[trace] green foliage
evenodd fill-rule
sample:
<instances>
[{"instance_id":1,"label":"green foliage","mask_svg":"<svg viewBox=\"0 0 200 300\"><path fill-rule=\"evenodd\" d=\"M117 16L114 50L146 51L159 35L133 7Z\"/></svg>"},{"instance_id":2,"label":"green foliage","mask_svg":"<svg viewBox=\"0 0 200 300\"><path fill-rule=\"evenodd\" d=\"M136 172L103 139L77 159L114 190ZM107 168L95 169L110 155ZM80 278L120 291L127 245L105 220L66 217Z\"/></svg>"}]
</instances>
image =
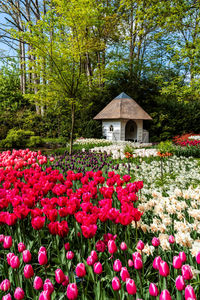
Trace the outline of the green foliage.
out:
<instances>
[{"instance_id":1,"label":"green foliage","mask_svg":"<svg viewBox=\"0 0 200 300\"><path fill-rule=\"evenodd\" d=\"M200 147L198 146L192 146L189 145L185 146L174 146L172 152L175 155L179 157L181 156L185 157L189 157L200 158Z\"/></svg>"},{"instance_id":2,"label":"green foliage","mask_svg":"<svg viewBox=\"0 0 200 300\"><path fill-rule=\"evenodd\" d=\"M43 145L43 141L41 137L39 136L30 136L28 143L27 141L27 146L31 148L33 148L38 147Z\"/></svg>"},{"instance_id":3,"label":"green foliage","mask_svg":"<svg viewBox=\"0 0 200 300\"><path fill-rule=\"evenodd\" d=\"M1 146L7 148L14 148L27 147L30 141L30 137L33 136L34 136L34 132L29 130L18 129L12 128L14 129L10 129L7 135L6 139L5 139L1 142Z\"/></svg>"},{"instance_id":4,"label":"green foliage","mask_svg":"<svg viewBox=\"0 0 200 300\"><path fill-rule=\"evenodd\" d=\"M164 142L160 142L157 147L160 153L171 153L173 149L173 145L171 141L166 141Z\"/></svg>"},{"instance_id":5,"label":"green foliage","mask_svg":"<svg viewBox=\"0 0 200 300\"><path fill-rule=\"evenodd\" d=\"M127 152L131 154L131 156L134 152L134 149L131 145L127 144L126 145L124 149L124 153L128 153Z\"/></svg>"}]
</instances>

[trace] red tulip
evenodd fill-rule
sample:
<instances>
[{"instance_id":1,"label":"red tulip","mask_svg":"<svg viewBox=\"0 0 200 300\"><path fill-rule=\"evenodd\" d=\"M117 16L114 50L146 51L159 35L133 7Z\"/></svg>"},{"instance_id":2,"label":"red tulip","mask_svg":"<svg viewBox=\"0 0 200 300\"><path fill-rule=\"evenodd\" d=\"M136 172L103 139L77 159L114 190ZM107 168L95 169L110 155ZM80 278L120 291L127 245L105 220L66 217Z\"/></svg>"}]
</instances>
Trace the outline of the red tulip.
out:
<instances>
[{"instance_id":1,"label":"red tulip","mask_svg":"<svg viewBox=\"0 0 200 300\"><path fill-rule=\"evenodd\" d=\"M177 290L181 291L185 289L185 283L183 278L180 274L176 279L175 283Z\"/></svg>"},{"instance_id":2,"label":"red tulip","mask_svg":"<svg viewBox=\"0 0 200 300\"><path fill-rule=\"evenodd\" d=\"M66 258L69 260L72 260L74 257L74 253L72 251L68 251L66 254Z\"/></svg>"},{"instance_id":3,"label":"red tulip","mask_svg":"<svg viewBox=\"0 0 200 300\"><path fill-rule=\"evenodd\" d=\"M18 287L15 289L14 296L14 298L18 300L20 300L24 299L24 292L22 288Z\"/></svg>"},{"instance_id":4,"label":"red tulip","mask_svg":"<svg viewBox=\"0 0 200 300\"><path fill-rule=\"evenodd\" d=\"M26 248L26 247L21 241L18 245L18 250L20 253L24 251Z\"/></svg>"},{"instance_id":5,"label":"red tulip","mask_svg":"<svg viewBox=\"0 0 200 300\"><path fill-rule=\"evenodd\" d=\"M112 280L112 287L114 291L117 291L121 289L121 284L119 279L116 275Z\"/></svg>"},{"instance_id":6,"label":"red tulip","mask_svg":"<svg viewBox=\"0 0 200 300\"><path fill-rule=\"evenodd\" d=\"M30 262L32 258L31 254L29 250L24 250L23 253L23 260L25 263L29 263Z\"/></svg>"},{"instance_id":7,"label":"red tulip","mask_svg":"<svg viewBox=\"0 0 200 300\"><path fill-rule=\"evenodd\" d=\"M175 239L173 235L170 235L169 238L169 242L170 244L174 244L175 243Z\"/></svg>"},{"instance_id":8,"label":"red tulip","mask_svg":"<svg viewBox=\"0 0 200 300\"><path fill-rule=\"evenodd\" d=\"M122 251L126 251L127 250L127 246L125 242L122 242L120 246L120 247Z\"/></svg>"},{"instance_id":9,"label":"red tulip","mask_svg":"<svg viewBox=\"0 0 200 300\"><path fill-rule=\"evenodd\" d=\"M183 265L181 271L182 271L182 275L184 280L191 280L193 277L192 270L191 272L191 267L188 265Z\"/></svg>"},{"instance_id":10,"label":"red tulip","mask_svg":"<svg viewBox=\"0 0 200 300\"><path fill-rule=\"evenodd\" d=\"M140 241L137 243L137 249L142 251L144 248L144 244L142 240L138 240Z\"/></svg>"},{"instance_id":11,"label":"red tulip","mask_svg":"<svg viewBox=\"0 0 200 300\"><path fill-rule=\"evenodd\" d=\"M120 272L122 267L122 264L120 260L118 259L117 258L114 262L113 266L113 270L117 272Z\"/></svg>"},{"instance_id":12,"label":"red tulip","mask_svg":"<svg viewBox=\"0 0 200 300\"><path fill-rule=\"evenodd\" d=\"M24 274L25 278L29 279L29 278L33 277L34 273L32 265L28 264L26 266L25 264L24 270Z\"/></svg>"},{"instance_id":13,"label":"red tulip","mask_svg":"<svg viewBox=\"0 0 200 300\"><path fill-rule=\"evenodd\" d=\"M94 264L94 258L93 260L92 256L89 256L87 259L87 263L90 267L91 266Z\"/></svg>"},{"instance_id":14,"label":"red tulip","mask_svg":"<svg viewBox=\"0 0 200 300\"><path fill-rule=\"evenodd\" d=\"M13 256L15 256L13 252L12 254L11 252L7 254L7 262L10 266L10 261Z\"/></svg>"},{"instance_id":15,"label":"red tulip","mask_svg":"<svg viewBox=\"0 0 200 300\"><path fill-rule=\"evenodd\" d=\"M138 257L141 259L142 259L142 255L138 252L134 252L132 255L133 261Z\"/></svg>"},{"instance_id":16,"label":"red tulip","mask_svg":"<svg viewBox=\"0 0 200 300\"><path fill-rule=\"evenodd\" d=\"M67 244L66 242L64 246L66 251L69 251L70 249L70 243L68 242Z\"/></svg>"},{"instance_id":17,"label":"red tulip","mask_svg":"<svg viewBox=\"0 0 200 300\"><path fill-rule=\"evenodd\" d=\"M98 261L98 256L96 251L94 250L92 250L90 255L93 259L95 263L96 262Z\"/></svg>"},{"instance_id":18,"label":"red tulip","mask_svg":"<svg viewBox=\"0 0 200 300\"><path fill-rule=\"evenodd\" d=\"M128 261L128 265L129 267L133 267L134 266L134 262L130 259Z\"/></svg>"},{"instance_id":19,"label":"red tulip","mask_svg":"<svg viewBox=\"0 0 200 300\"><path fill-rule=\"evenodd\" d=\"M160 244L160 240L158 238L154 237L152 240L152 244L154 247L158 247Z\"/></svg>"},{"instance_id":20,"label":"red tulip","mask_svg":"<svg viewBox=\"0 0 200 300\"><path fill-rule=\"evenodd\" d=\"M173 267L176 269L181 269L182 265L182 262L179 256L174 256L173 259Z\"/></svg>"},{"instance_id":21,"label":"red tulip","mask_svg":"<svg viewBox=\"0 0 200 300\"><path fill-rule=\"evenodd\" d=\"M39 250L39 254L41 252L45 252L47 255L47 252L46 247L42 246L41 246Z\"/></svg>"},{"instance_id":22,"label":"red tulip","mask_svg":"<svg viewBox=\"0 0 200 300\"><path fill-rule=\"evenodd\" d=\"M155 296L155 297L159 295L158 287L157 287L155 283L150 283L149 289L149 293L151 296Z\"/></svg>"},{"instance_id":23,"label":"red tulip","mask_svg":"<svg viewBox=\"0 0 200 300\"><path fill-rule=\"evenodd\" d=\"M171 296L168 290L163 290L160 295L159 300L172 300Z\"/></svg>"},{"instance_id":24,"label":"red tulip","mask_svg":"<svg viewBox=\"0 0 200 300\"><path fill-rule=\"evenodd\" d=\"M2 234L0 234L0 243L3 243L4 241L4 235Z\"/></svg>"},{"instance_id":25,"label":"red tulip","mask_svg":"<svg viewBox=\"0 0 200 300\"><path fill-rule=\"evenodd\" d=\"M161 276L166 277L170 274L169 266L168 265L165 261L161 261L159 267L159 272Z\"/></svg>"},{"instance_id":26,"label":"red tulip","mask_svg":"<svg viewBox=\"0 0 200 300\"><path fill-rule=\"evenodd\" d=\"M52 294L54 290L54 287L52 283L49 279L46 279L44 283L43 288L44 291L48 291L49 294Z\"/></svg>"},{"instance_id":27,"label":"red tulip","mask_svg":"<svg viewBox=\"0 0 200 300\"><path fill-rule=\"evenodd\" d=\"M84 263L78 263L75 270L76 271L76 275L79 277L84 277L86 275L86 271Z\"/></svg>"},{"instance_id":28,"label":"red tulip","mask_svg":"<svg viewBox=\"0 0 200 300\"><path fill-rule=\"evenodd\" d=\"M180 252L179 255L180 258L182 262L183 264L187 259L185 252Z\"/></svg>"},{"instance_id":29,"label":"red tulip","mask_svg":"<svg viewBox=\"0 0 200 300\"><path fill-rule=\"evenodd\" d=\"M2 297L2 300L12 300L11 294L10 293Z\"/></svg>"},{"instance_id":30,"label":"red tulip","mask_svg":"<svg viewBox=\"0 0 200 300\"><path fill-rule=\"evenodd\" d=\"M126 267L122 267L121 270L120 274L122 281L124 281L125 282L127 278L130 278L130 275Z\"/></svg>"},{"instance_id":31,"label":"red tulip","mask_svg":"<svg viewBox=\"0 0 200 300\"><path fill-rule=\"evenodd\" d=\"M66 295L67 293L67 298L71 300L73 300L77 298L78 296L78 292L77 285L74 283L72 283L67 286L67 291Z\"/></svg>"},{"instance_id":32,"label":"red tulip","mask_svg":"<svg viewBox=\"0 0 200 300\"><path fill-rule=\"evenodd\" d=\"M41 230L39 229L43 228L45 221L45 217L42 217L38 216L36 217L31 220L32 227L36 230Z\"/></svg>"},{"instance_id":33,"label":"red tulip","mask_svg":"<svg viewBox=\"0 0 200 300\"><path fill-rule=\"evenodd\" d=\"M101 274L103 270L102 267L101 263L100 262L96 262L93 267L94 273L99 274Z\"/></svg>"},{"instance_id":34,"label":"red tulip","mask_svg":"<svg viewBox=\"0 0 200 300\"><path fill-rule=\"evenodd\" d=\"M50 295L49 291L42 291L39 296L39 300L51 300L51 293Z\"/></svg>"},{"instance_id":35,"label":"red tulip","mask_svg":"<svg viewBox=\"0 0 200 300\"><path fill-rule=\"evenodd\" d=\"M12 244L12 237L10 236L4 236L4 238L3 245L4 249L7 249L11 248Z\"/></svg>"},{"instance_id":36,"label":"red tulip","mask_svg":"<svg viewBox=\"0 0 200 300\"><path fill-rule=\"evenodd\" d=\"M62 284L64 287L68 285L69 283L69 278L66 274L65 277L65 278L63 282L62 283Z\"/></svg>"},{"instance_id":37,"label":"red tulip","mask_svg":"<svg viewBox=\"0 0 200 300\"><path fill-rule=\"evenodd\" d=\"M39 252L38 257L38 261L40 265L46 265L48 261L47 256L45 252Z\"/></svg>"},{"instance_id":38,"label":"red tulip","mask_svg":"<svg viewBox=\"0 0 200 300\"><path fill-rule=\"evenodd\" d=\"M58 284L60 284L65 280L65 276L62 270L60 269L56 269L55 274L55 279Z\"/></svg>"},{"instance_id":39,"label":"red tulip","mask_svg":"<svg viewBox=\"0 0 200 300\"><path fill-rule=\"evenodd\" d=\"M8 291L10 288L11 284L9 280L7 279L6 279L2 281L0 285L0 290L4 292Z\"/></svg>"},{"instance_id":40,"label":"red tulip","mask_svg":"<svg viewBox=\"0 0 200 300\"><path fill-rule=\"evenodd\" d=\"M197 264L200 264L200 251L199 251L196 256L196 260Z\"/></svg>"},{"instance_id":41,"label":"red tulip","mask_svg":"<svg viewBox=\"0 0 200 300\"><path fill-rule=\"evenodd\" d=\"M113 253L117 252L117 247L114 240L109 240L108 243L108 252L111 254L115 254Z\"/></svg>"},{"instance_id":42,"label":"red tulip","mask_svg":"<svg viewBox=\"0 0 200 300\"><path fill-rule=\"evenodd\" d=\"M33 285L34 289L38 290L42 289L43 285L43 283L42 279L38 276L36 276L34 280L34 281Z\"/></svg>"},{"instance_id":43,"label":"red tulip","mask_svg":"<svg viewBox=\"0 0 200 300\"><path fill-rule=\"evenodd\" d=\"M14 256L16 255L12 256L12 258L10 260L10 266L14 269L15 269L19 268L20 264L20 260L19 260L18 256Z\"/></svg>"},{"instance_id":44,"label":"red tulip","mask_svg":"<svg viewBox=\"0 0 200 300\"><path fill-rule=\"evenodd\" d=\"M143 267L143 263L141 258L137 257L136 259L135 257L134 264L134 268L138 270L142 269Z\"/></svg>"},{"instance_id":45,"label":"red tulip","mask_svg":"<svg viewBox=\"0 0 200 300\"><path fill-rule=\"evenodd\" d=\"M185 289L185 300L189 300L189 298L191 298L195 300L197 299L194 291L192 286L191 285L187 285Z\"/></svg>"},{"instance_id":46,"label":"red tulip","mask_svg":"<svg viewBox=\"0 0 200 300\"><path fill-rule=\"evenodd\" d=\"M159 270L160 263L162 260L160 256L159 256L155 257L155 258L153 262L153 268L157 270Z\"/></svg>"},{"instance_id":47,"label":"red tulip","mask_svg":"<svg viewBox=\"0 0 200 300\"><path fill-rule=\"evenodd\" d=\"M137 288L133 279L129 278L127 278L126 281L126 289L128 293L128 294L133 295L135 295L137 291Z\"/></svg>"}]
</instances>

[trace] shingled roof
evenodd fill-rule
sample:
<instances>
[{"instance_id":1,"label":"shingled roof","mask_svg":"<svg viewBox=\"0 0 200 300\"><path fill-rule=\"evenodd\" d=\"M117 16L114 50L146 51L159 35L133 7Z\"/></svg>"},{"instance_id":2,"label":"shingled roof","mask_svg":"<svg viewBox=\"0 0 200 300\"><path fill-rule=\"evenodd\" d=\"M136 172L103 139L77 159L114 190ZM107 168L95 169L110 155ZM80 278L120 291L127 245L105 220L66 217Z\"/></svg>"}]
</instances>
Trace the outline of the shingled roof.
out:
<instances>
[{"instance_id":1,"label":"shingled roof","mask_svg":"<svg viewBox=\"0 0 200 300\"><path fill-rule=\"evenodd\" d=\"M152 118L136 103L133 99L123 92L115 98L102 110L94 117L95 120L112 119L123 119L148 120L152 120Z\"/></svg>"}]
</instances>

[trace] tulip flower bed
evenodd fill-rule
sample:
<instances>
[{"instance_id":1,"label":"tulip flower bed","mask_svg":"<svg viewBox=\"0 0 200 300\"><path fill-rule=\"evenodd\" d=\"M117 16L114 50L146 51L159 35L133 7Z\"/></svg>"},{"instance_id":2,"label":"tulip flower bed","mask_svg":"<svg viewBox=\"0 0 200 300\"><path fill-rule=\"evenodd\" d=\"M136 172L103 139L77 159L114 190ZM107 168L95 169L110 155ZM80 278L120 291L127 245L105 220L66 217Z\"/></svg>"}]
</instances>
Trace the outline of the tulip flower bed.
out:
<instances>
[{"instance_id":1,"label":"tulip flower bed","mask_svg":"<svg viewBox=\"0 0 200 300\"><path fill-rule=\"evenodd\" d=\"M32 152L28 150L5 152L0 155L0 273L2 280L0 284L0 296L2 300L19 299L84 299L138 299L158 299L162 300L171 299L199 299L200 291L198 267L200 263L200 253L199 249L190 252L191 245L180 243L176 235L176 231L180 224L176 224L177 220L174 211L168 210L168 203L161 202L160 209L156 206L156 211L148 208L153 206L149 188L149 179L144 178L145 187L142 180L134 180L127 174L118 174L113 171L105 170L109 167L113 169L113 164L102 166L97 163L98 171L87 170L83 173L65 169L61 170L56 169L56 162L52 156L48 162L46 157L36 152ZM177 195L176 202L180 202L182 215L188 223L196 224L196 232L192 233L192 239L197 243L199 238L198 212L195 218L195 209L199 209L199 193L195 190L196 199L188 197L187 207L183 206L183 194ZM176 220L166 225L167 245L165 249L160 231L149 227L145 230L146 221L151 221L154 214L158 214L157 219L162 220L162 214ZM133 175L136 177L142 169L142 164ZM149 200L149 207L144 207ZM188 164L189 170L192 164Z\"/></svg>"}]
</instances>

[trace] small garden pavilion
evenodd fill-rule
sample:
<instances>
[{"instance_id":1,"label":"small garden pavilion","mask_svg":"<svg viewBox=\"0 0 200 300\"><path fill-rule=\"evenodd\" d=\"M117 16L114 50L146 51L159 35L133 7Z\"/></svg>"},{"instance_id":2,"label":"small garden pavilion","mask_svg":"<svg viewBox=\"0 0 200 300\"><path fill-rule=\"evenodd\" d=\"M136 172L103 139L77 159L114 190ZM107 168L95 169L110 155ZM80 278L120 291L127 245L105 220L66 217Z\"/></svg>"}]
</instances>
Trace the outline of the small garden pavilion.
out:
<instances>
[{"instance_id":1,"label":"small garden pavilion","mask_svg":"<svg viewBox=\"0 0 200 300\"><path fill-rule=\"evenodd\" d=\"M122 141L145 142L149 142L149 132L143 129L143 120L153 120L133 99L123 92L115 98L101 111L93 118L96 120L102 120L102 127L103 135L106 139L114 141Z\"/></svg>"}]
</instances>

